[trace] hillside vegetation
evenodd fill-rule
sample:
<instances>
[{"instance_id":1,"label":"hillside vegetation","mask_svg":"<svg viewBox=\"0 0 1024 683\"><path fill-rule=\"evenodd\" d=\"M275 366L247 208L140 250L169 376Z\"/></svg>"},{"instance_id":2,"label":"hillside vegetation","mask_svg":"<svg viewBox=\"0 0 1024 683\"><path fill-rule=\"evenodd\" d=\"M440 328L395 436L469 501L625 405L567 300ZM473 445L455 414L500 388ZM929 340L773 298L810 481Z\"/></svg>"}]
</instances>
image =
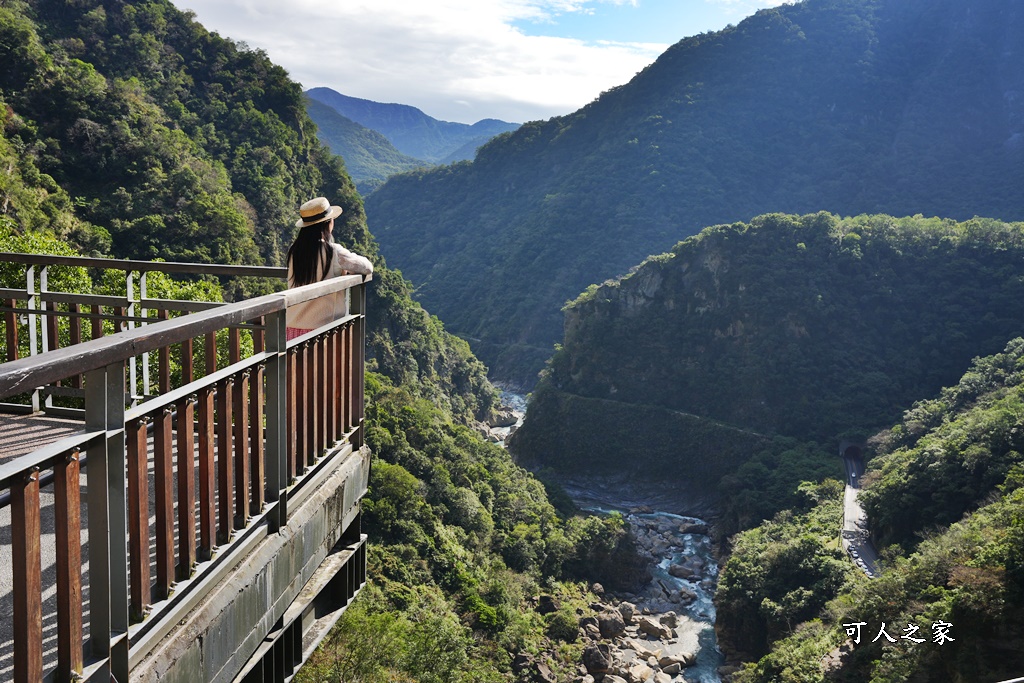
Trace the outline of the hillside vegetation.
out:
<instances>
[{"instance_id":1,"label":"hillside vegetation","mask_svg":"<svg viewBox=\"0 0 1024 683\"><path fill-rule=\"evenodd\" d=\"M555 510L542 484L465 426L491 413L497 394L471 350L410 298L412 285L386 264L366 226L361 200L342 163L317 140L315 126L306 114L300 87L263 54L209 32L167 2L12 0L0 8L0 250L227 263L281 263L301 201L322 194L345 208L334 229L337 240L370 257L376 266L368 303L367 440L375 455L370 495L364 501L364 521L371 535L370 587L350 611L309 675L315 680L397 680L430 682L505 680L513 653L527 649L559 672L574 667L579 648L565 625L588 599L586 578L626 583L635 557L621 518L577 516L572 509ZM158 274L148 280L150 294L220 300L280 288L281 281L173 281ZM92 279L86 268L53 268L50 286L78 292L113 293L116 281ZM540 616L531 602L542 592L555 596L564 607L553 615ZM0 280L5 286L23 285L24 270L4 267Z\"/></svg>"},{"instance_id":2,"label":"hillside vegetation","mask_svg":"<svg viewBox=\"0 0 1024 683\"><path fill-rule=\"evenodd\" d=\"M384 254L418 284L417 297L456 333L470 340L495 377L531 386L562 332L561 306L592 283L623 275L635 264L709 225L747 219L767 212L859 214L938 215L963 220L979 215L1009 220L1024 219L1024 56L1018 37L1024 33L1024 6L1003 0L808 0L761 11L736 26L680 40L627 84L611 90L573 114L528 124L485 145L473 163L395 176L367 199L367 212Z\"/></svg>"},{"instance_id":3,"label":"hillside vegetation","mask_svg":"<svg viewBox=\"0 0 1024 683\"><path fill-rule=\"evenodd\" d=\"M883 550L884 575L871 581L844 559L835 533L840 515L840 486L808 487L803 507L739 535L722 573L717 601L719 642L727 651L750 662L733 681L783 683L841 681L992 681L1012 679L1024 668L1024 509L1024 462L1018 443L1024 416L1024 340L1016 338L999 354L976 360L961 380L932 399L917 403L897 425L872 438L870 472L863 478L870 525L880 543L899 542ZM948 623L952 641L936 642L934 624ZM847 636L845 624L864 623L860 644ZM879 635L883 622L894 643Z\"/></svg>"},{"instance_id":4,"label":"hillside vegetation","mask_svg":"<svg viewBox=\"0 0 1024 683\"><path fill-rule=\"evenodd\" d=\"M954 382L974 356L996 352L1024 327L1024 225L977 218L964 222L918 217L862 216L844 219L823 213L800 216L771 214L743 223L711 227L677 245L670 253L650 258L627 277L588 289L566 308L565 339L533 396L523 427L513 436L512 447L523 462L570 471L580 466L617 469L625 452L631 469L705 490L721 487L730 528L743 527L792 503L797 483L821 475L842 476L837 451L840 439L860 440L895 420L918 399Z\"/></svg>"}]
</instances>

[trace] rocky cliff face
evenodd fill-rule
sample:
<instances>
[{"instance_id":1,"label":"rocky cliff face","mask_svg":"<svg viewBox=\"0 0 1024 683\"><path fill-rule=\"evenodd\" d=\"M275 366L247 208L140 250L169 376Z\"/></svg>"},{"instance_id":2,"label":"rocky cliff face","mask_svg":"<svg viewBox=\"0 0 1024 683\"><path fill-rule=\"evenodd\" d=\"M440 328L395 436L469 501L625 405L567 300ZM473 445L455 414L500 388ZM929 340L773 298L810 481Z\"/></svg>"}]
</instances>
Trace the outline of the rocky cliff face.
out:
<instances>
[{"instance_id":1,"label":"rocky cliff face","mask_svg":"<svg viewBox=\"0 0 1024 683\"><path fill-rule=\"evenodd\" d=\"M679 244L670 254L651 258L626 277L589 290L566 309L564 348L557 352L515 443L523 456L547 463L578 462L565 454L580 451L573 443L590 443L595 428L602 432L600 452L647 450L652 435L640 428L647 416L675 435L656 434L659 462L687 463L687 476L699 470L711 478L737 464L723 453L742 459L735 439L776 434L828 442L847 431L867 431L891 423L915 400L955 380L976 354L997 352L1024 322L1024 314L1014 302L1024 293L1024 233L1021 225L979 220L964 222L878 216L843 220L824 213L805 216L767 215L750 222L712 228ZM543 438L562 433L557 452L543 452ZM613 418L611 405L622 442L604 424Z\"/></svg>"}]
</instances>

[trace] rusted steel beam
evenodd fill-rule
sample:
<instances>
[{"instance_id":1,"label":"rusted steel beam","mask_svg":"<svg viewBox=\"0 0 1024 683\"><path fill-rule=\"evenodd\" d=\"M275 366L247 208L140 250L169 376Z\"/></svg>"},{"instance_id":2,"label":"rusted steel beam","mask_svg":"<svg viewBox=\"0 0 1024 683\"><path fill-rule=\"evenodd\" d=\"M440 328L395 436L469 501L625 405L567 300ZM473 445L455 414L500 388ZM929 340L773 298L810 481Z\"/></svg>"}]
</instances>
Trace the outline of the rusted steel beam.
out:
<instances>
[{"instance_id":1,"label":"rusted steel beam","mask_svg":"<svg viewBox=\"0 0 1024 683\"><path fill-rule=\"evenodd\" d=\"M234 408L234 442L235 506L234 529L243 529L247 523L249 515L250 469L249 412L247 402L250 398L249 373L246 371L239 374L237 382L233 392Z\"/></svg>"},{"instance_id":2,"label":"rusted steel beam","mask_svg":"<svg viewBox=\"0 0 1024 683\"><path fill-rule=\"evenodd\" d=\"M211 386L200 390L198 395L199 427L199 496L200 518L200 559L207 560L211 559L216 539L215 495L215 436L214 391Z\"/></svg>"},{"instance_id":3,"label":"rusted steel beam","mask_svg":"<svg viewBox=\"0 0 1024 683\"><path fill-rule=\"evenodd\" d=\"M55 519L57 626L58 648L56 676L57 681L71 681L74 674L81 674L83 670L83 647L81 533L81 512L79 452L75 451L55 465L54 495L55 499Z\"/></svg>"},{"instance_id":4,"label":"rusted steel beam","mask_svg":"<svg viewBox=\"0 0 1024 683\"><path fill-rule=\"evenodd\" d=\"M183 580L189 577L196 562L196 535L194 451L195 447L194 402L190 399L184 399L177 404L177 475L178 495L177 499L178 521L178 553L177 578Z\"/></svg>"},{"instance_id":5,"label":"rusted steel beam","mask_svg":"<svg viewBox=\"0 0 1024 683\"><path fill-rule=\"evenodd\" d=\"M155 416L154 445L155 477L154 485L156 514L156 598L162 600L169 596L174 576L174 538L173 525L174 521L173 508L173 446L172 415L170 409L165 409Z\"/></svg>"},{"instance_id":6,"label":"rusted steel beam","mask_svg":"<svg viewBox=\"0 0 1024 683\"><path fill-rule=\"evenodd\" d=\"M145 419L137 419L130 422L127 427L129 526L129 564L131 591L130 606L130 616L133 621L142 621L150 601L150 568L149 501L147 438L147 424Z\"/></svg>"},{"instance_id":7,"label":"rusted steel beam","mask_svg":"<svg viewBox=\"0 0 1024 683\"><path fill-rule=\"evenodd\" d=\"M216 404L217 420L217 445L218 515L217 540L218 544L225 544L230 540L233 523L232 507L233 501L233 488L232 407L233 381L229 378L218 383Z\"/></svg>"},{"instance_id":8,"label":"rusted steel beam","mask_svg":"<svg viewBox=\"0 0 1024 683\"><path fill-rule=\"evenodd\" d=\"M13 592L14 610L13 620L14 644L13 679L15 683L36 683L42 680L42 625L40 521L39 470L33 468L21 481L12 484L12 585L16 588Z\"/></svg>"}]
</instances>

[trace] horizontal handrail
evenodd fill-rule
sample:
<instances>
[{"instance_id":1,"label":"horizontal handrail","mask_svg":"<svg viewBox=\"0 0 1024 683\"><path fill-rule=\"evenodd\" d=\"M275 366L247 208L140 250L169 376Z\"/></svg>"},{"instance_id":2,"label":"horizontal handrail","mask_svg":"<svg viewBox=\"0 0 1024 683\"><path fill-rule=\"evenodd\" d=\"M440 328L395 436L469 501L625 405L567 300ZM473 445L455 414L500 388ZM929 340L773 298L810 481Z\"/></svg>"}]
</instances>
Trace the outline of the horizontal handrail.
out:
<instances>
[{"instance_id":1,"label":"horizontal handrail","mask_svg":"<svg viewBox=\"0 0 1024 683\"><path fill-rule=\"evenodd\" d=\"M27 391L34 388L152 351L230 326L243 324L252 320L285 310L292 305L348 289L371 280L372 276L348 275L203 311L180 317L151 323L146 326L55 350L42 355L29 357L0 364L0 399ZM0 253L0 261L6 256Z\"/></svg>"},{"instance_id":2,"label":"horizontal handrail","mask_svg":"<svg viewBox=\"0 0 1024 683\"><path fill-rule=\"evenodd\" d=\"M232 265L226 264L211 264L112 259L89 257L65 256L0 252L0 262L10 262L30 265L87 267L135 271L177 273L223 276L237 276L282 278L286 276L287 269L282 267Z\"/></svg>"}]
</instances>

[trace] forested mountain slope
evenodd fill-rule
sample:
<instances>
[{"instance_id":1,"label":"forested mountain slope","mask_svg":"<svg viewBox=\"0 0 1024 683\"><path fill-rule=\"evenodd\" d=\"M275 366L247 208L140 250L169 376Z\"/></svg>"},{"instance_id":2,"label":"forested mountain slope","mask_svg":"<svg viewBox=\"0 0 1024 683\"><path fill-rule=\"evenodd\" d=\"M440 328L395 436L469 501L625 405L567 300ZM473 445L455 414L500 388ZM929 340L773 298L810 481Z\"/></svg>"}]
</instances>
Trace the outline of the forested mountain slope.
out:
<instances>
[{"instance_id":1,"label":"forested mountain slope","mask_svg":"<svg viewBox=\"0 0 1024 683\"><path fill-rule=\"evenodd\" d=\"M317 126L318 136L333 152L345 160L346 169L362 196L369 194L389 176L396 173L430 165L428 163L401 153L380 133L365 127L343 116L331 107L310 98L306 98L306 111Z\"/></svg>"},{"instance_id":2,"label":"forested mountain slope","mask_svg":"<svg viewBox=\"0 0 1024 683\"><path fill-rule=\"evenodd\" d=\"M362 527L371 535L370 586L341 626L343 647L326 650L307 674L318 681L357 671L364 679L479 683L505 680L511 651L548 652L554 671L573 670L578 649L547 636L553 625L575 623L574 608L591 600L579 579L624 580L634 558L621 518L596 518L554 509L543 486L496 445L486 443L466 425L489 414L497 395L466 343L454 336L410 298L411 284L387 267L367 229L362 202L341 161L316 139L316 128L305 112L301 88L263 54L211 33L164 0L126 4L117 0L13 0L0 4L0 249L7 250L226 263L280 263L292 238L298 205L312 196L325 195L345 208L335 227L336 239L373 259L376 269L368 291L367 441L375 457ZM280 282L177 283L154 276L150 295L185 290L215 301L223 292L236 297L281 286ZM56 269L50 283L110 294L82 268L71 279ZM543 591L558 597L563 607L553 615L538 615L530 601ZM2 269L0 279L25 276L19 269ZM377 656L383 633L388 644L385 658Z\"/></svg>"},{"instance_id":3,"label":"forested mountain slope","mask_svg":"<svg viewBox=\"0 0 1024 683\"><path fill-rule=\"evenodd\" d=\"M841 516L842 489L837 481L803 488L803 505L737 537L732 554L722 571L717 601L719 642L728 653L750 661L734 683L804 683L834 681L996 681L1013 679L1024 669L1024 462L1020 431L1024 420L1024 340L1016 338L1000 353L976 360L958 382L931 399L918 402L897 425L876 435L868 446L871 460L863 494L872 531L883 550L883 576L871 580L855 569L838 546L834 530ZM863 623L859 643L847 635L846 625ZM935 640L944 623L951 640Z\"/></svg>"},{"instance_id":4,"label":"forested mountain slope","mask_svg":"<svg viewBox=\"0 0 1024 683\"><path fill-rule=\"evenodd\" d=\"M385 254L420 285L416 295L461 336L470 339L495 376L530 384L562 333L561 306L589 284L622 275L634 264L708 225L745 219L771 211L940 215L963 220L979 215L1019 221L1024 214L1024 81L1024 6L1003 0L810 0L761 11L737 26L681 40L627 84L611 90L574 114L527 125L486 145L473 163L394 177L367 201L368 218Z\"/></svg>"},{"instance_id":5,"label":"forested mountain slope","mask_svg":"<svg viewBox=\"0 0 1024 683\"><path fill-rule=\"evenodd\" d=\"M440 121L409 105L376 102L344 95L329 88L317 87L306 91L309 97L332 108L340 114L366 127L381 133L401 152L412 157L435 163L441 163L472 158L475 148L493 136L514 130L520 125L493 119L484 119L471 125L457 122Z\"/></svg>"},{"instance_id":6,"label":"forested mountain slope","mask_svg":"<svg viewBox=\"0 0 1024 683\"><path fill-rule=\"evenodd\" d=\"M843 219L821 212L800 217L773 213L744 223L711 227L677 245L670 253L651 258L624 279L589 289L566 309L565 341L533 395L524 425L514 435L511 446L523 462L566 470L631 470L708 489L720 485L740 527L787 505L798 482L825 474L841 476L836 450L843 437L858 441L895 420L918 399L954 382L973 357L998 351L1024 327L1024 224L974 218L966 222L878 215Z\"/></svg>"}]
</instances>

